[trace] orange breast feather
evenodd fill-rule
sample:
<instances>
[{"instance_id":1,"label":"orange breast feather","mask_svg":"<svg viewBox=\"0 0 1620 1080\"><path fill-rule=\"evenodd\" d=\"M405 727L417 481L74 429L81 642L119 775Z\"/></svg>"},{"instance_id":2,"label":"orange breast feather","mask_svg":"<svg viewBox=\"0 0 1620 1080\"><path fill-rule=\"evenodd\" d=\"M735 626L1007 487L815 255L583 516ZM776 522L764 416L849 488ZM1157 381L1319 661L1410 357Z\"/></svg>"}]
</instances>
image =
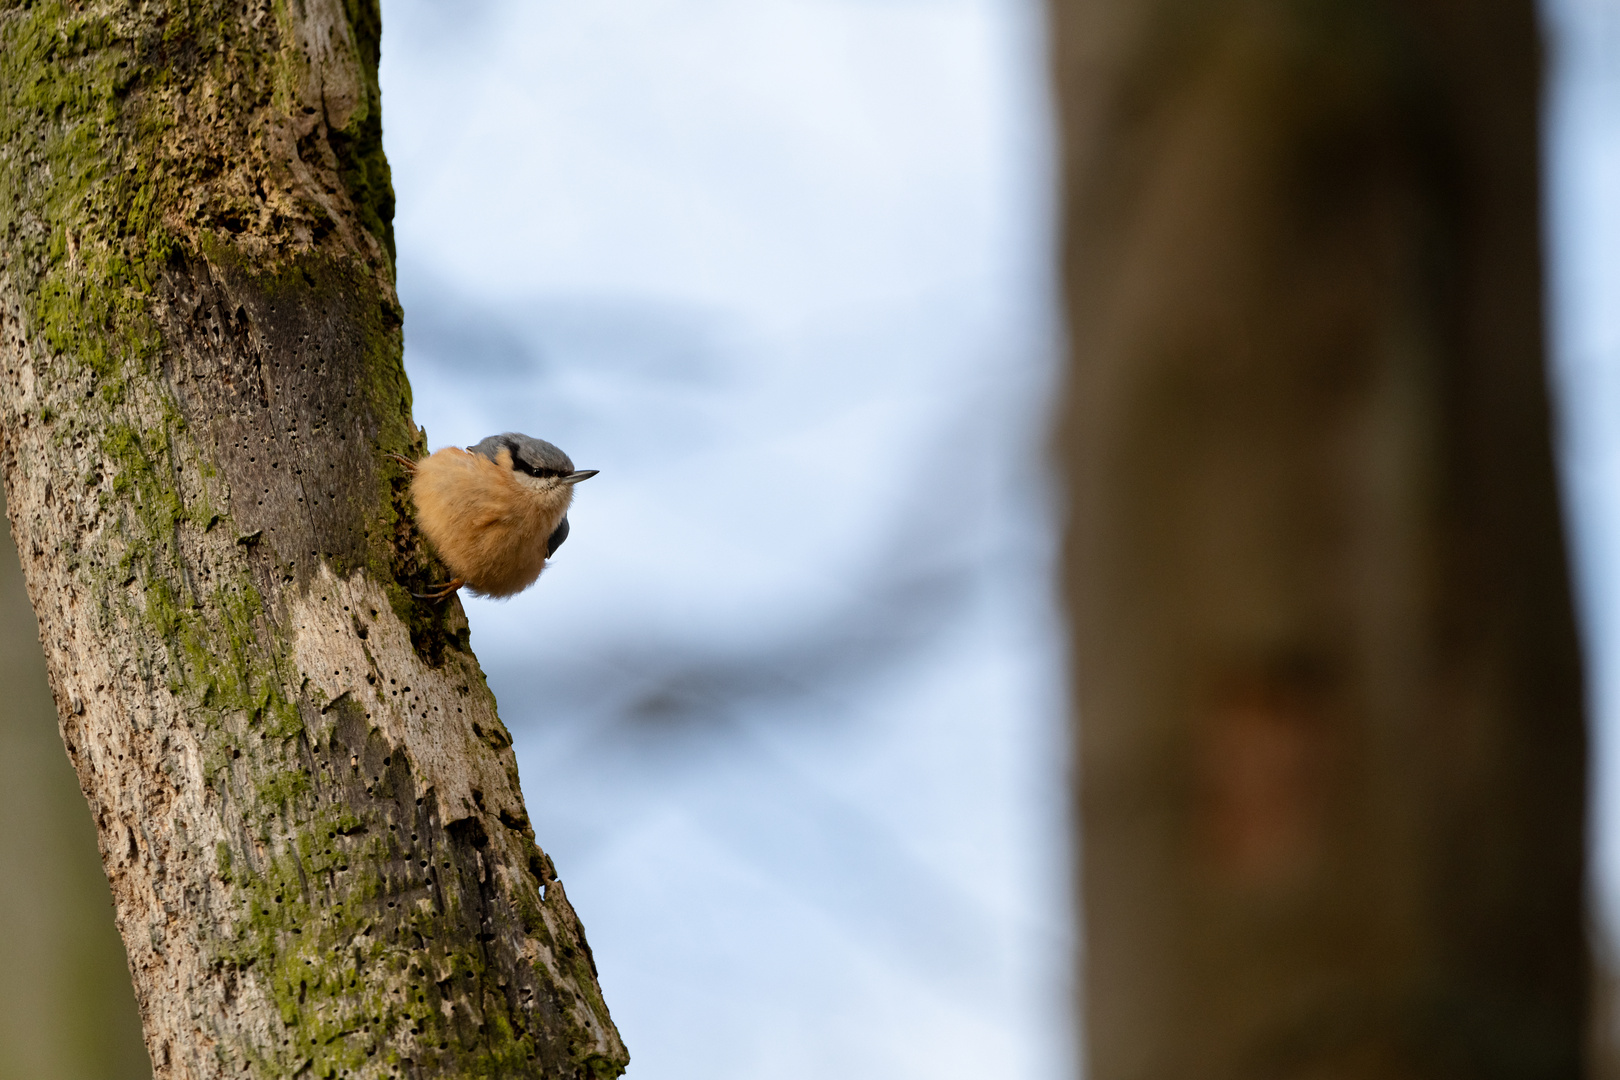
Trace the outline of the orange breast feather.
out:
<instances>
[{"instance_id":1,"label":"orange breast feather","mask_svg":"<svg viewBox=\"0 0 1620 1080\"><path fill-rule=\"evenodd\" d=\"M498 463L458 448L444 448L418 463L411 487L421 529L450 570L475 591L496 597L511 595L534 583L546 561L546 541L568 508L537 499L518 481L508 462Z\"/></svg>"}]
</instances>

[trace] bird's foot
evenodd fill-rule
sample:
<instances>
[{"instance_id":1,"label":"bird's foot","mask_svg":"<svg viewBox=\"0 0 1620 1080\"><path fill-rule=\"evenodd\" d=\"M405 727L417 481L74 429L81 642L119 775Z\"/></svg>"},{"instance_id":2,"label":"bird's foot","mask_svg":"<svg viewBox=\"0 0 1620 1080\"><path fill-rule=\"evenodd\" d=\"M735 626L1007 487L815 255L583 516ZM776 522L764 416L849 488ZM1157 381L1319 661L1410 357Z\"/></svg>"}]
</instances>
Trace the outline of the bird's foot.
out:
<instances>
[{"instance_id":1,"label":"bird's foot","mask_svg":"<svg viewBox=\"0 0 1620 1080\"><path fill-rule=\"evenodd\" d=\"M399 454L390 452L386 456L395 460L401 464L407 471L414 474L417 467L416 461Z\"/></svg>"},{"instance_id":2,"label":"bird's foot","mask_svg":"<svg viewBox=\"0 0 1620 1080\"><path fill-rule=\"evenodd\" d=\"M461 588L466 583L463 578L458 577L442 585L430 587L435 591L423 594L412 594L414 598L432 601L440 601L447 598Z\"/></svg>"}]
</instances>

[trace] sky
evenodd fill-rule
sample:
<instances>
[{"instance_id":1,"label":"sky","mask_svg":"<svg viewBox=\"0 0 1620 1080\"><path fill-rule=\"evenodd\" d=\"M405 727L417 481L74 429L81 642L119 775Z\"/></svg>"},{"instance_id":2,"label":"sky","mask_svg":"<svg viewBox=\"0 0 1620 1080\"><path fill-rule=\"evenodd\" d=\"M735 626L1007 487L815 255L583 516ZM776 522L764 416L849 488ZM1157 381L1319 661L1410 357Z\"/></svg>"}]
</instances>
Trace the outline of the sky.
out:
<instances>
[{"instance_id":1,"label":"sky","mask_svg":"<svg viewBox=\"0 0 1620 1080\"><path fill-rule=\"evenodd\" d=\"M1051 140L1039 6L1031 0L496 0L454 5L385 0L382 80L414 414L436 449L511 429L551 440L600 475L578 489L570 538L537 587L507 602L467 600L474 645L514 734L528 808L590 936L606 998L632 1055L631 1080L1000 1077L1033 1080L1073 1075L1069 977L1072 949L1061 636L1052 606L1055 517L1043 463L1058 339L1053 276Z\"/></svg>"},{"instance_id":2,"label":"sky","mask_svg":"<svg viewBox=\"0 0 1620 1080\"><path fill-rule=\"evenodd\" d=\"M1566 501L1586 649L1592 736L1592 831L1594 915L1607 935L1611 960L1620 960L1620 773L1620 0L1543 0L1550 73L1544 113L1547 167L1546 199L1549 335Z\"/></svg>"}]
</instances>

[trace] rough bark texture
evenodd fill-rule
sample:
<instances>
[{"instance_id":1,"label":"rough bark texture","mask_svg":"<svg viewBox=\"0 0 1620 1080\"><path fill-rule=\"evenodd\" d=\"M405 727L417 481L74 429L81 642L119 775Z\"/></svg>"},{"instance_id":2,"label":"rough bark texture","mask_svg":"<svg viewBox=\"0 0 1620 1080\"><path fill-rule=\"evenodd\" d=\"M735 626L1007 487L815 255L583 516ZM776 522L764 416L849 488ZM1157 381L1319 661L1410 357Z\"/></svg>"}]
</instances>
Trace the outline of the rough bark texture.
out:
<instances>
[{"instance_id":1,"label":"rough bark texture","mask_svg":"<svg viewBox=\"0 0 1620 1080\"><path fill-rule=\"evenodd\" d=\"M1219 1077L1572 1077L1578 1074L1587 978L1582 922L1584 754L1581 682L1555 485L1541 349L1536 28L1530 0L1395 3L1379 0L1053 0L1054 36L1067 151L1067 292L1075 353L1063 447L1070 463L1072 520L1067 559L1078 685L1087 1051L1095 1080Z\"/></svg>"},{"instance_id":2,"label":"rough bark texture","mask_svg":"<svg viewBox=\"0 0 1620 1080\"><path fill-rule=\"evenodd\" d=\"M376 68L380 24L374 0L186 0L0 4L0 423L6 491L67 745L95 820L158 1077L611 1076L628 1060L605 1009L582 930L525 815L509 738L468 643L460 606L419 603L409 593L443 574L418 543L404 494L405 478L381 453L422 451L401 363L401 312L392 286L391 189L382 147Z\"/></svg>"}]
</instances>

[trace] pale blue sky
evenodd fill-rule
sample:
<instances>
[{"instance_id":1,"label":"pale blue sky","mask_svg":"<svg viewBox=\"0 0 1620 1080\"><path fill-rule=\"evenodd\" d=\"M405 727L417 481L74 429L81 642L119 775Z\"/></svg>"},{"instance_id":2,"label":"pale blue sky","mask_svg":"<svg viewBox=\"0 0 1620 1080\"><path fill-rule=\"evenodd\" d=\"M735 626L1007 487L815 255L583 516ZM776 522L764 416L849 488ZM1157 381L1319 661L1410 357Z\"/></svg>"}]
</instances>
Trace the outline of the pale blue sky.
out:
<instances>
[{"instance_id":1,"label":"pale blue sky","mask_svg":"<svg viewBox=\"0 0 1620 1080\"><path fill-rule=\"evenodd\" d=\"M1620 924L1620 3L1615 0L1545 0L1550 78L1545 114L1548 164L1547 236L1550 331L1560 422L1560 445L1588 659L1589 696L1593 721L1593 870L1596 913L1613 943Z\"/></svg>"},{"instance_id":2,"label":"pale blue sky","mask_svg":"<svg viewBox=\"0 0 1620 1080\"><path fill-rule=\"evenodd\" d=\"M1072 1075L1063 689L1050 587L1053 529L1040 466L1055 362L1049 136L1038 6L1028 0L603 0L586 4L500 0L448 9L420 0L384 3L385 134L398 197L399 273L416 415L437 447L512 428L553 440L599 476L580 488L570 540L537 588L507 603L469 602L473 641L515 736L529 808L590 935L607 997L642 1080L1054 1079Z\"/></svg>"}]
</instances>

